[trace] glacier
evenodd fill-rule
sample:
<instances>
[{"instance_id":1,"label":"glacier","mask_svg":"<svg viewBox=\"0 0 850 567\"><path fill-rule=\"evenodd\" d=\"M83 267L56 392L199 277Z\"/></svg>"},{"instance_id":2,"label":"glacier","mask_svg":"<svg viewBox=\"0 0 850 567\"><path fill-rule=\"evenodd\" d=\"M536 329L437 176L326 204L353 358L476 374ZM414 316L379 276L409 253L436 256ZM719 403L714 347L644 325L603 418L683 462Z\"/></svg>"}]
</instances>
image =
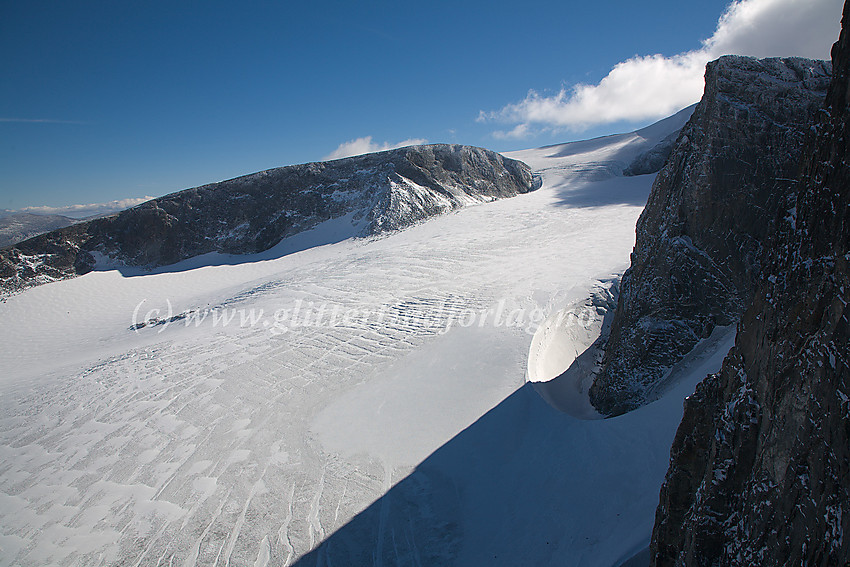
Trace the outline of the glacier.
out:
<instances>
[{"instance_id":1,"label":"glacier","mask_svg":"<svg viewBox=\"0 0 850 567\"><path fill-rule=\"evenodd\" d=\"M552 408L527 380L531 338L547 318L574 307L627 268L635 227L655 175L622 176L627 165L662 142L688 119L685 114L650 131L512 153L543 177L538 191L467 207L396 232L365 238L333 238L334 223L283 240L270 254L229 257L227 263L190 259L172 268L132 276L108 269L26 290L0 304L0 565L550 565L619 565L647 547L682 401L706 373L716 371L735 334L722 328L680 364L678 385L664 398L618 418L589 421Z\"/></svg>"}]
</instances>

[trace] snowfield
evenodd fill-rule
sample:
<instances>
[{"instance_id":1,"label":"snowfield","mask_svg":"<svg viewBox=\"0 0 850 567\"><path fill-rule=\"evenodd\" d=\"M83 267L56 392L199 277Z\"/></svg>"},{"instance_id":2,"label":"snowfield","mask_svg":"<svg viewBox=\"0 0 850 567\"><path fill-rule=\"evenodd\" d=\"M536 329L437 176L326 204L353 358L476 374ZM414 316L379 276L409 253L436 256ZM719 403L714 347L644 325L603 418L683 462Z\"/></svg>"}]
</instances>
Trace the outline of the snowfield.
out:
<instances>
[{"instance_id":1,"label":"snowfield","mask_svg":"<svg viewBox=\"0 0 850 567\"><path fill-rule=\"evenodd\" d=\"M511 154L544 174L543 187L532 193L469 207L381 238L336 241L334 221L255 257L201 257L142 276L107 270L29 290L0 304L0 565L584 565L615 566L646 547L683 400L706 373L718 370L735 332L721 329L679 366L677 385L663 399L616 419L586 420L552 409L526 381L533 335L547 318L587 298L599 284L626 269L634 238L634 227L655 175L626 178L617 174L636 156L675 128L668 125L647 137L614 137ZM534 358L552 375L580 352L553 360Z\"/></svg>"}]
</instances>

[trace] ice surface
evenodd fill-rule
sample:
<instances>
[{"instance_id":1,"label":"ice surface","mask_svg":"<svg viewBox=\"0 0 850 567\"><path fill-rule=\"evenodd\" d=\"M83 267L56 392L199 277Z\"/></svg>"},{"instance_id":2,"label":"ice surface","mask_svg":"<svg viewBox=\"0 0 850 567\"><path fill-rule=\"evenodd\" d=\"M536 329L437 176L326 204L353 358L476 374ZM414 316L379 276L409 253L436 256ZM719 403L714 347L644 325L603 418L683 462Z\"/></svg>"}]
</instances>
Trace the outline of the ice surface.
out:
<instances>
[{"instance_id":1,"label":"ice surface","mask_svg":"<svg viewBox=\"0 0 850 567\"><path fill-rule=\"evenodd\" d=\"M544 186L534 193L470 207L379 239L345 240L333 228L279 246L294 253L281 257L229 257L217 264L131 277L110 270L31 289L0 305L0 565L281 565L322 563L359 564L345 557L369 556L368 564L434 564L440 558L457 565L609 565L646 545L683 398L717 359L701 365L660 401L614 420L582 421L552 409L524 383L531 336L545 317L587 296L596 282L626 268L637 219L653 176L630 178L574 175L607 150L601 145L594 154L559 157L546 169L545 149L529 151L544 174Z\"/></svg>"}]
</instances>

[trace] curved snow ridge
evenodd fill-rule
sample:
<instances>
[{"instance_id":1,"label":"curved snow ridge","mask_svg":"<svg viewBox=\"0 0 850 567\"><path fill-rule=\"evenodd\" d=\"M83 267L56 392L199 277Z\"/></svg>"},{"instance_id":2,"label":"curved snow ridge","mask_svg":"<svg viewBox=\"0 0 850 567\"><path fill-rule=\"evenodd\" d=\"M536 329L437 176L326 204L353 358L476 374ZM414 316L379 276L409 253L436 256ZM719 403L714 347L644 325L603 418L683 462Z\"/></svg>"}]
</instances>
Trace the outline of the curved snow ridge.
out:
<instances>
[{"instance_id":1,"label":"curved snow ridge","mask_svg":"<svg viewBox=\"0 0 850 567\"><path fill-rule=\"evenodd\" d=\"M532 339L529 351L525 381L532 383L535 390L550 406L561 412L582 420L594 420L607 418L591 404L588 393L589 389L600 370L605 348L617 303L619 291L620 276L597 282L587 299L573 303L549 316L540 326ZM718 357L721 362L735 341L736 325L716 328L709 337L703 339L678 363L667 370L659 383L645 393L645 404L655 402L674 390L682 382L692 375L695 368Z\"/></svg>"},{"instance_id":2,"label":"curved snow ridge","mask_svg":"<svg viewBox=\"0 0 850 567\"><path fill-rule=\"evenodd\" d=\"M554 313L543 323L533 337L529 350L526 380L532 383L535 389L547 403L557 410L580 419L599 419L603 418L590 403L588 391L599 368L612 317L616 307L620 276L607 280L599 281L588 298Z\"/></svg>"}]
</instances>

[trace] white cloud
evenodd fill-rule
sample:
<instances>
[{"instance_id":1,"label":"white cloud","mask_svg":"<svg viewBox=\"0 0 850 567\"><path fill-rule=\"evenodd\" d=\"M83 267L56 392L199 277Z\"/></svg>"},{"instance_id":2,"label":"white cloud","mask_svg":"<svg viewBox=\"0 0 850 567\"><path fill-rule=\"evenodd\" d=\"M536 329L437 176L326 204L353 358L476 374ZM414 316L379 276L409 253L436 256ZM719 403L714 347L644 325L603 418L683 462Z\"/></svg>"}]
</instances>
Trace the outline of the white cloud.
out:
<instances>
[{"instance_id":1,"label":"white cloud","mask_svg":"<svg viewBox=\"0 0 850 567\"><path fill-rule=\"evenodd\" d=\"M528 123L520 123L512 129L508 131L498 130L493 132L492 136L497 139L503 140L510 139L521 139L529 137L532 133Z\"/></svg>"},{"instance_id":2,"label":"white cloud","mask_svg":"<svg viewBox=\"0 0 850 567\"><path fill-rule=\"evenodd\" d=\"M323 160L333 160L363 154L393 149L413 145L419 145L427 143L427 140L415 138L409 139L393 144L385 142L379 144L372 141L372 136L367 136L345 142L341 144L332 152L323 158Z\"/></svg>"},{"instance_id":3,"label":"white cloud","mask_svg":"<svg viewBox=\"0 0 850 567\"><path fill-rule=\"evenodd\" d=\"M20 212L44 215L62 215L74 218L83 218L95 215L109 214L123 210L147 201L155 197L147 196L140 198L128 198L104 203L82 204L71 205L59 207L45 206L34 206L22 208L14 212Z\"/></svg>"},{"instance_id":4,"label":"white cloud","mask_svg":"<svg viewBox=\"0 0 850 567\"><path fill-rule=\"evenodd\" d=\"M494 131L493 136L500 139L526 137L542 129L581 131L591 126L621 121L637 121L662 118L699 100L704 87L704 67L707 62L725 54L750 55L758 57L783 56L797 56L821 59L829 58L831 44L838 38L843 0L737 0L729 5L719 20L714 34L702 43L701 48L669 57L660 55L637 56L618 64L597 84L579 84L569 88L563 88L554 96L544 96L531 90L523 101L507 105L498 111L479 113L478 122L494 121L517 124L511 131ZM542 127L535 130L532 125Z\"/></svg>"},{"instance_id":5,"label":"white cloud","mask_svg":"<svg viewBox=\"0 0 850 567\"><path fill-rule=\"evenodd\" d=\"M797 56L818 59L829 59L831 44L838 39L843 2L839 0L744 0L732 3L721 17L716 30L712 37L705 41L703 49L711 59L727 54L749 55L758 57Z\"/></svg>"}]
</instances>

